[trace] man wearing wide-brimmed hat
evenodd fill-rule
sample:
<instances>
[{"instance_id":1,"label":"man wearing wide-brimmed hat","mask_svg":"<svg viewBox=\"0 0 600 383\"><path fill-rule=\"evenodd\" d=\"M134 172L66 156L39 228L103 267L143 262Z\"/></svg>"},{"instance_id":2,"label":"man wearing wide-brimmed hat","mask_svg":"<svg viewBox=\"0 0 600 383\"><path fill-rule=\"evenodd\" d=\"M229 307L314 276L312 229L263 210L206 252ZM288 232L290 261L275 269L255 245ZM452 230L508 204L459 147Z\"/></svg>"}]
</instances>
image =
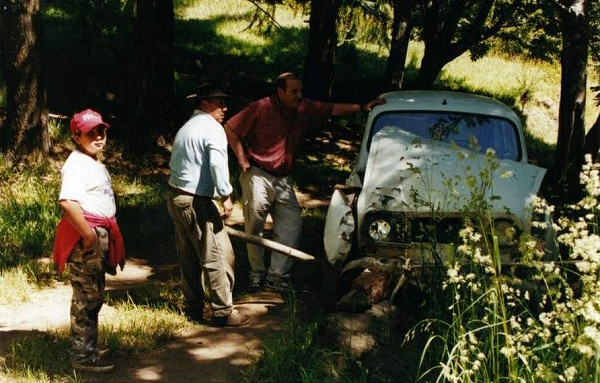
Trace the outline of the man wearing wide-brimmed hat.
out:
<instances>
[{"instance_id":1,"label":"man wearing wide-brimmed hat","mask_svg":"<svg viewBox=\"0 0 600 383\"><path fill-rule=\"evenodd\" d=\"M234 309L232 295L234 283L233 261L234 255L232 246L222 221L231 215L233 204L230 196L232 189L229 179L227 151L227 141L222 124L227 109L226 100L229 96L221 87L214 83L208 82L199 87L194 95L188 96L195 100L196 106L192 117L181 127L174 139L170 163L171 174L169 179L170 193L168 200L168 211L174 223L178 258L180 263L181 277L185 301L185 313L191 320L204 321L203 312L205 298L210 305L213 324L220 326L238 327L249 323L249 317ZM216 200L220 201L223 209L220 213Z\"/></svg>"}]
</instances>

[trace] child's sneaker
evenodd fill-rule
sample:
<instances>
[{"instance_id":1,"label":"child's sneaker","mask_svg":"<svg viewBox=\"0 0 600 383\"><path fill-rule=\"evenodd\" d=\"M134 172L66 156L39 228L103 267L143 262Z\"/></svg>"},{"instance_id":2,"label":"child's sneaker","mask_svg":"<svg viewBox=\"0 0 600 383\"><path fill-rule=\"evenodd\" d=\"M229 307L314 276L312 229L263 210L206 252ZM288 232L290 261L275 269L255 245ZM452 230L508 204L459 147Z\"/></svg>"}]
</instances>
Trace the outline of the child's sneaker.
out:
<instances>
[{"instance_id":1,"label":"child's sneaker","mask_svg":"<svg viewBox=\"0 0 600 383\"><path fill-rule=\"evenodd\" d=\"M72 364L73 369L80 371L90 372L97 373L106 373L111 372L115 369L115 365L106 361L104 361L98 358L99 359L95 359L80 361L73 361Z\"/></svg>"}]
</instances>

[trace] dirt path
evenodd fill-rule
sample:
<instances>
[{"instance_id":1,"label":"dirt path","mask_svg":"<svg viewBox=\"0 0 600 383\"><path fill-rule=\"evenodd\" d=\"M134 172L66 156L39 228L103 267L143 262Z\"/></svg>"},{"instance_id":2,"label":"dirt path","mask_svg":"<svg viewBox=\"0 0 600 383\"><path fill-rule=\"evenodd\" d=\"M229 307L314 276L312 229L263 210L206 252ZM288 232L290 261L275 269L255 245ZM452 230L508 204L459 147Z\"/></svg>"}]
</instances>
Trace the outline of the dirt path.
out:
<instances>
[{"instance_id":1,"label":"dirt path","mask_svg":"<svg viewBox=\"0 0 600 383\"><path fill-rule=\"evenodd\" d=\"M86 382L239 382L242 371L259 358L261 353L262 341L279 329L286 316L286 306L280 294L274 293L247 294L242 290L247 283L247 259L236 259L236 307L242 312L250 315L251 321L248 326L241 328L215 328L198 324L180 333L177 338L161 349L147 355L123 358L116 361L116 371L110 374L86 374ZM34 293L29 302L10 306L0 305L0 357L17 339L58 328L68 328L70 300L72 291L69 282L56 282L54 286ZM107 275L107 292L126 292L168 276L178 276L178 265L173 263L163 263L141 259L129 258L124 269L115 276ZM318 284L318 264L300 266L300 283ZM310 199L298 192L298 197L303 207L325 206L327 201ZM241 212L237 208L227 224L241 229L243 220ZM304 239L313 245L320 241L316 233L307 233ZM100 324L113 307L105 304L100 313ZM244 244L232 238L237 255L241 255ZM315 299L311 292L309 300ZM267 222L268 230L271 222Z\"/></svg>"},{"instance_id":2,"label":"dirt path","mask_svg":"<svg viewBox=\"0 0 600 383\"><path fill-rule=\"evenodd\" d=\"M216 328L199 325L183 332L174 340L161 349L148 355L134 358L125 358L117 361L117 370L110 374L87 375L88 381L117 382L189 382L193 381L212 382L235 382L240 380L241 371L260 356L262 340L280 326L285 305L279 294L269 293L263 293L254 295L244 296L244 300L236 302L238 308L252 317L251 323L247 327L234 329L228 328ZM30 302L13 306L0 306L0 354L13 341L24 336L62 327L68 327L71 287L66 283L58 283L53 287L35 293ZM130 259L123 272L119 272L117 276L107 278L107 291L137 287L148 282L153 273L151 268ZM105 304L100 314L100 321L113 308Z\"/></svg>"}]
</instances>

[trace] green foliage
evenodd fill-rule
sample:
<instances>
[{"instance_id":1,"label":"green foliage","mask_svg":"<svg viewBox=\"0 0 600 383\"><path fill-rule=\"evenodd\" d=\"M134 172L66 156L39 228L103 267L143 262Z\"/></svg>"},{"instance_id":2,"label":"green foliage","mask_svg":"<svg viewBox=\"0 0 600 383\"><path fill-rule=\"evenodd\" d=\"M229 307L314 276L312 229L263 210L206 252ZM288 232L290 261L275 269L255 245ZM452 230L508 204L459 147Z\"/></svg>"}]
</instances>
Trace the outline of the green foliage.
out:
<instances>
[{"instance_id":1,"label":"green foliage","mask_svg":"<svg viewBox=\"0 0 600 383\"><path fill-rule=\"evenodd\" d=\"M492 41L493 50L500 54L504 54L548 62L555 62L560 56L560 51L562 42L560 28L555 11L555 5L549 2L524 3L524 12L517 13L514 17L514 22L512 27L501 31Z\"/></svg>"},{"instance_id":2,"label":"green foliage","mask_svg":"<svg viewBox=\"0 0 600 383\"><path fill-rule=\"evenodd\" d=\"M380 46L388 46L390 42L389 32L392 22L392 9L382 1L353 1L345 1L338 16L338 45L342 46L361 41L367 41L374 42Z\"/></svg>"},{"instance_id":3,"label":"green foliage","mask_svg":"<svg viewBox=\"0 0 600 383\"><path fill-rule=\"evenodd\" d=\"M257 363L252 365L244 374L244 382L251 382L281 383L288 382L318 383L333 382L382 382L386 379L379 377L369 376L368 371L363 366L342 353L331 351L325 348L319 337L320 326L319 321L303 321L298 318L295 296L292 291L287 299L288 309L288 317L283 326L282 330L277 332L273 337L263 342L263 353Z\"/></svg>"},{"instance_id":4,"label":"green foliage","mask_svg":"<svg viewBox=\"0 0 600 383\"><path fill-rule=\"evenodd\" d=\"M119 99L119 88L126 79L126 74L123 68L133 50L131 35L133 1L108 0L103 2L69 1L54 1L42 2L42 8L44 35L44 48L46 57L53 58L44 62L47 77L48 103L52 113L70 115L73 111L92 106L96 109L107 112ZM93 38L81 34L85 26L93 34Z\"/></svg>"},{"instance_id":5,"label":"green foliage","mask_svg":"<svg viewBox=\"0 0 600 383\"><path fill-rule=\"evenodd\" d=\"M600 244L598 225L599 167L588 162L580 175L588 194L582 201L572 207L574 214L558 219L559 240L568 252L564 262L559 259L548 260L538 239L523 237L521 244L522 260L511 267L501 265L498 249L497 233L485 231L477 222L487 220L485 210L475 209L475 225L466 225L461 231L462 242L458 247L457 259L445 265L445 275L437 283L440 300L426 306L425 318L407 334L407 341L420 341L424 348L421 360L419 381L456 382L600 382L600 349L598 341L599 328L597 319L599 310ZM540 200L533 207L543 216L551 213L553 209ZM539 222L535 226L548 230L548 222ZM477 200L472 206L479 207L486 205ZM473 193L479 199L486 193Z\"/></svg>"},{"instance_id":6,"label":"green foliage","mask_svg":"<svg viewBox=\"0 0 600 383\"><path fill-rule=\"evenodd\" d=\"M5 106L6 104L6 86L3 84L1 84L0 87L0 105ZM3 115L2 117L4 117Z\"/></svg>"},{"instance_id":7,"label":"green foliage","mask_svg":"<svg viewBox=\"0 0 600 383\"><path fill-rule=\"evenodd\" d=\"M40 257L49 252L59 214L59 210L56 201L58 186L58 176L50 163L42 162L29 167L14 169L12 163L0 158L0 192L4 197L0 202L0 242L4 244L0 249L0 269L13 266L32 258Z\"/></svg>"},{"instance_id":8,"label":"green foliage","mask_svg":"<svg viewBox=\"0 0 600 383\"><path fill-rule=\"evenodd\" d=\"M166 187L165 183L153 183L152 179L144 181L137 177L133 178L126 175L117 175L112 178L117 199L117 216L120 228L125 239L126 250L130 255L134 252L148 254L143 257L149 259L155 259L155 257L164 256L164 260L171 259L166 255L174 253L165 249L172 246L172 223L167 213L164 195ZM163 240L158 241L159 237Z\"/></svg>"}]
</instances>

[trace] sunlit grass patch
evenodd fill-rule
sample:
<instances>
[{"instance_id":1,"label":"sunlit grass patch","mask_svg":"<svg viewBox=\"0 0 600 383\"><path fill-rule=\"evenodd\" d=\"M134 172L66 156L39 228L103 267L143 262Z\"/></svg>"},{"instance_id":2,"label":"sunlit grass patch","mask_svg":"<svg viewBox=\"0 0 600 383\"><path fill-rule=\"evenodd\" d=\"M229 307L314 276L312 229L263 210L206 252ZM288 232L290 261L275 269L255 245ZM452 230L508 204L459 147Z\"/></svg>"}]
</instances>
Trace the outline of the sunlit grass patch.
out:
<instances>
[{"instance_id":1,"label":"sunlit grass patch","mask_svg":"<svg viewBox=\"0 0 600 383\"><path fill-rule=\"evenodd\" d=\"M166 343L176 338L182 331L191 326L184 317L168 309L141 306L126 302L113 307L105 306L101 312L99 330L99 343L107 345L114 356L127 355L142 355L158 349ZM70 382L85 381L71 370L69 352L70 345L68 328L61 328L43 333L34 333L13 344L8 352L4 353L0 359L0 382L9 381L38 382Z\"/></svg>"},{"instance_id":2,"label":"sunlit grass patch","mask_svg":"<svg viewBox=\"0 0 600 383\"><path fill-rule=\"evenodd\" d=\"M164 309L168 311L173 311L178 312L183 310L184 306L184 298L180 288L180 281L178 276L177 279L172 279L155 283L147 284L137 287L128 291L126 295L115 293L109 290L106 294L106 300L107 304L116 307L124 305L132 305L144 307L150 307L154 309Z\"/></svg>"},{"instance_id":3,"label":"sunlit grass patch","mask_svg":"<svg viewBox=\"0 0 600 383\"><path fill-rule=\"evenodd\" d=\"M244 20L237 19L218 25L216 31L219 35L226 36L237 39L239 41L248 44L253 44L254 46L261 47L270 42L269 36L265 36L255 33L239 33L248 27L248 22Z\"/></svg>"},{"instance_id":4,"label":"sunlit grass patch","mask_svg":"<svg viewBox=\"0 0 600 383\"><path fill-rule=\"evenodd\" d=\"M494 55L489 55L472 62L470 56L467 52L444 67L442 80L451 81L462 80L465 85L474 89L481 89L491 93L514 99L526 91L533 92L544 91L544 93L555 94L559 91L560 84L553 84L552 89L545 81L553 67L548 64L527 62Z\"/></svg>"},{"instance_id":5,"label":"sunlit grass patch","mask_svg":"<svg viewBox=\"0 0 600 383\"><path fill-rule=\"evenodd\" d=\"M226 3L219 0L204 0L206 1L189 3L187 7L181 9L180 17L183 19L191 19L210 20L227 16L227 18L240 20L244 27L237 32L245 30L248 26L254 14L258 12L258 16L266 17L263 11L267 9L266 5L260 11L253 3L246 0L228 0ZM286 5L280 5L276 7L275 19L278 24L285 27L303 27L307 28L307 23L308 15L304 14L298 10Z\"/></svg>"},{"instance_id":6,"label":"sunlit grass patch","mask_svg":"<svg viewBox=\"0 0 600 383\"><path fill-rule=\"evenodd\" d=\"M241 0L228 0L226 4L221 1L204 1L200 2L184 1L180 1L180 3L185 3L186 7L175 7L181 10L179 17L186 19L211 19L222 16L225 13L229 16L236 17L240 17L254 10L254 6L249 1ZM227 9L226 13L223 9L225 5Z\"/></svg>"},{"instance_id":7,"label":"sunlit grass patch","mask_svg":"<svg viewBox=\"0 0 600 383\"><path fill-rule=\"evenodd\" d=\"M175 338L180 333L191 325L183 316L171 310L160 308L156 308L139 305L129 302L124 302L107 311L101 320L99 333L101 338L105 339L110 348L128 355L135 354L141 354L156 349Z\"/></svg>"},{"instance_id":8,"label":"sunlit grass patch","mask_svg":"<svg viewBox=\"0 0 600 383\"><path fill-rule=\"evenodd\" d=\"M6 381L25 382L79 382L83 380L70 370L68 330L63 329L45 332L33 333L12 344L9 351L3 354L4 359L0 361L0 382Z\"/></svg>"},{"instance_id":9,"label":"sunlit grass patch","mask_svg":"<svg viewBox=\"0 0 600 383\"><path fill-rule=\"evenodd\" d=\"M272 76L288 67L287 61L294 62L294 67L302 64L304 52L305 31L309 30L306 21L308 17L303 11L284 4L276 7L274 17L267 15L267 6L260 10L248 1L229 1L225 3L213 0L203 2L197 3L188 3L186 7L182 7L181 18L184 22L181 28L189 28L193 24L196 31L199 27L205 31L202 41L188 41L185 45L186 50L203 52L204 55L215 57L223 55L227 57L242 57L245 61L252 56L261 62L279 67ZM260 68L249 69L256 77L260 77ZM302 57L297 60L297 55Z\"/></svg>"},{"instance_id":10,"label":"sunlit grass patch","mask_svg":"<svg viewBox=\"0 0 600 383\"><path fill-rule=\"evenodd\" d=\"M26 271L24 266L16 267L15 268L5 269L0 272L0 304L10 305L13 304L26 302L30 301L31 294L39 288L30 281L30 274Z\"/></svg>"},{"instance_id":11,"label":"sunlit grass patch","mask_svg":"<svg viewBox=\"0 0 600 383\"><path fill-rule=\"evenodd\" d=\"M158 184L146 183L139 178L130 179L130 177L121 175L113 177L113 188L117 197L120 206L136 206L140 207L145 206L151 206L163 201L163 193L166 186Z\"/></svg>"}]
</instances>

